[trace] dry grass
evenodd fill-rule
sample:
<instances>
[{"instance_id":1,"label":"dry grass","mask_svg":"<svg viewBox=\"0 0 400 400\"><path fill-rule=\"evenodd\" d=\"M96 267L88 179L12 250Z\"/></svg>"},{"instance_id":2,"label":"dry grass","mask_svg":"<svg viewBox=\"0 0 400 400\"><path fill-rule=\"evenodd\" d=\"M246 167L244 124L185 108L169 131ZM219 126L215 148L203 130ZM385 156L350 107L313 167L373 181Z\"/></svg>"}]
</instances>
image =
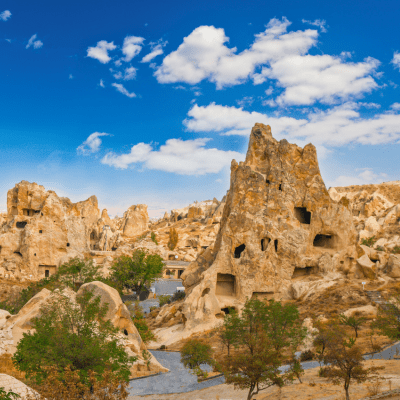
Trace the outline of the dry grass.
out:
<instances>
[{"instance_id":1,"label":"dry grass","mask_svg":"<svg viewBox=\"0 0 400 400\"><path fill-rule=\"evenodd\" d=\"M15 367L12 362L11 356L9 354L5 354L0 356L0 373L2 373L15 377L16 379L24 381L25 379L25 373L18 371Z\"/></svg>"}]
</instances>

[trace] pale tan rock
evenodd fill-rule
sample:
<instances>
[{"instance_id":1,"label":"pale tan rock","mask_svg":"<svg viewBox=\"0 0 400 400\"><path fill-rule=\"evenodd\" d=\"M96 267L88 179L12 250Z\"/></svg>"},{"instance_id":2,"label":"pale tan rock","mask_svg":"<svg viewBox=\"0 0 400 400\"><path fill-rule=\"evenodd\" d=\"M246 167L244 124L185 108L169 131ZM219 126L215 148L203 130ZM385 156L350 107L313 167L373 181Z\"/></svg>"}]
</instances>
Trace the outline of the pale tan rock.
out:
<instances>
[{"instance_id":1,"label":"pale tan rock","mask_svg":"<svg viewBox=\"0 0 400 400\"><path fill-rule=\"evenodd\" d=\"M395 278L400 278L400 255L390 254L388 259L387 266L387 273L390 277Z\"/></svg>"},{"instance_id":2,"label":"pale tan rock","mask_svg":"<svg viewBox=\"0 0 400 400\"><path fill-rule=\"evenodd\" d=\"M365 277L371 279L375 279L376 275L376 268L375 264L371 261L367 254L366 254L361 257L357 259L357 263L360 267Z\"/></svg>"},{"instance_id":3,"label":"pale tan rock","mask_svg":"<svg viewBox=\"0 0 400 400\"><path fill-rule=\"evenodd\" d=\"M208 249L191 264L182 276L187 295L184 305L185 328L190 330L201 324L218 323L226 307L234 307L240 311L247 299L257 295L273 296L277 299L290 297L292 279L296 274L311 273L315 266L321 265L323 273L333 272L340 260L350 265L355 256L356 233L350 211L346 206L331 199L320 175L315 147L310 144L303 149L284 140L278 141L273 138L269 126L256 124L251 133L246 161L239 164L233 161L231 168L231 185L227 195L219 231L213 249Z\"/></svg>"},{"instance_id":4,"label":"pale tan rock","mask_svg":"<svg viewBox=\"0 0 400 400\"><path fill-rule=\"evenodd\" d=\"M4 326L6 322L11 316L11 315L8 311L0 309L0 329Z\"/></svg>"},{"instance_id":5,"label":"pale tan rock","mask_svg":"<svg viewBox=\"0 0 400 400\"><path fill-rule=\"evenodd\" d=\"M372 216L368 218L365 223L365 229L370 232L371 232L371 235L376 235L381 229L381 227L377 221L375 217Z\"/></svg>"},{"instance_id":6,"label":"pale tan rock","mask_svg":"<svg viewBox=\"0 0 400 400\"><path fill-rule=\"evenodd\" d=\"M369 317L373 317L373 318L377 316L377 307L371 305L367 305L365 306L357 307L346 310L343 314L348 317L354 316L355 314Z\"/></svg>"},{"instance_id":7,"label":"pale tan rock","mask_svg":"<svg viewBox=\"0 0 400 400\"><path fill-rule=\"evenodd\" d=\"M122 230L125 237L133 237L140 236L144 232L148 230L149 218L147 211L147 205L141 204L137 205L133 205L125 212L123 217L124 221Z\"/></svg>"}]
</instances>

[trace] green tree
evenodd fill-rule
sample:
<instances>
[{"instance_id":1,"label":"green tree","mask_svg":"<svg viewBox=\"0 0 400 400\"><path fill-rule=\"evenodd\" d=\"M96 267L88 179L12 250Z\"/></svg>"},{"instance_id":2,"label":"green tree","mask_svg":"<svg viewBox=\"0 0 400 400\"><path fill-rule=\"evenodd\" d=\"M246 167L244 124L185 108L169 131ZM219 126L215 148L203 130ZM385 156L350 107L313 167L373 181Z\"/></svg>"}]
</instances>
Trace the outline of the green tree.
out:
<instances>
[{"instance_id":1,"label":"green tree","mask_svg":"<svg viewBox=\"0 0 400 400\"><path fill-rule=\"evenodd\" d=\"M224 340L236 350L228 355L222 355L217 358L217 368L223 372L225 376L226 383L233 383L236 388L249 390L247 399L251 400L252 396L269 387L276 385L280 387L293 380L294 372L289 370L283 373L278 369L282 364L285 351L294 353L294 348L302 342L302 329L298 328L299 324L295 318L299 318L297 310L283 306L278 302L264 303L256 299L246 301L241 316L224 316L228 320L222 329L225 334ZM273 315L277 319L276 323L272 322ZM294 335L293 339L289 335Z\"/></svg>"},{"instance_id":2,"label":"green tree","mask_svg":"<svg viewBox=\"0 0 400 400\"><path fill-rule=\"evenodd\" d=\"M178 234L175 228L171 228L169 232L169 240L167 244L168 247L171 251L174 250L178 242L179 238L178 239Z\"/></svg>"},{"instance_id":3,"label":"green tree","mask_svg":"<svg viewBox=\"0 0 400 400\"><path fill-rule=\"evenodd\" d=\"M68 262L60 266L54 278L75 290L82 284L102 279L103 275L99 272L100 266L94 265L93 260L89 259L82 259L75 257L76 258L71 258Z\"/></svg>"},{"instance_id":4,"label":"green tree","mask_svg":"<svg viewBox=\"0 0 400 400\"><path fill-rule=\"evenodd\" d=\"M186 368L192 369L197 376L202 377L207 377L207 372L202 369L201 366L207 364L212 365L214 362L213 357L213 351L210 345L204 343L200 340L196 339L192 339L185 343L181 350L181 361Z\"/></svg>"},{"instance_id":5,"label":"green tree","mask_svg":"<svg viewBox=\"0 0 400 400\"><path fill-rule=\"evenodd\" d=\"M121 256L115 260L111 268L111 275L110 279L114 281L119 288L132 290L139 294L145 288L149 289L151 285L157 278L161 278L164 264L162 258L158 255L149 254L148 250L138 249L133 252L132 257L126 256Z\"/></svg>"},{"instance_id":6,"label":"green tree","mask_svg":"<svg viewBox=\"0 0 400 400\"><path fill-rule=\"evenodd\" d=\"M333 332L329 337L327 344L326 352L324 358L324 362L326 366L324 369L325 376L335 384L343 384L346 396L346 400L350 400L349 392L349 388L352 381L356 381L358 383L362 383L376 376L378 370L384 367L377 367L365 368L362 348L355 344L355 339L346 337L346 335L340 329Z\"/></svg>"},{"instance_id":7,"label":"green tree","mask_svg":"<svg viewBox=\"0 0 400 400\"><path fill-rule=\"evenodd\" d=\"M156 235L154 232L151 232L151 239L157 246L158 244L158 243Z\"/></svg>"},{"instance_id":8,"label":"green tree","mask_svg":"<svg viewBox=\"0 0 400 400\"><path fill-rule=\"evenodd\" d=\"M134 305L134 314L132 319L134 324L136 327L144 343L147 343L156 339L154 335L148 326L146 320L145 320L142 308L140 306L138 301L136 301Z\"/></svg>"},{"instance_id":9,"label":"green tree","mask_svg":"<svg viewBox=\"0 0 400 400\"><path fill-rule=\"evenodd\" d=\"M339 317L341 324L348 326L354 329L355 331L355 337L358 338L358 331L363 324L365 323L366 319L367 318L362 317L356 318L358 317L352 316L349 317L343 314L342 313Z\"/></svg>"},{"instance_id":10,"label":"green tree","mask_svg":"<svg viewBox=\"0 0 400 400\"><path fill-rule=\"evenodd\" d=\"M396 295L392 297L391 302L379 308L376 320L371 324L372 328L375 328L380 331L381 334L386 336L392 339L396 340L400 339L400 295Z\"/></svg>"},{"instance_id":11,"label":"green tree","mask_svg":"<svg viewBox=\"0 0 400 400\"><path fill-rule=\"evenodd\" d=\"M110 321L104 319L108 309L108 304L100 306L100 297L95 298L92 292L87 291L76 297L76 302L59 293L54 293L52 299L41 307L39 317L32 319L32 326L34 330L24 334L17 346L17 350L13 357L13 362L19 370L25 372L28 378L32 378L39 384L46 378L49 367L56 367L61 374L68 366L73 371L78 371L81 381L88 382L88 374L90 370L97 376L101 377L105 370L110 370L112 374L122 380L128 380L130 375L129 366L135 361L135 357L129 357L120 343L117 336L119 330L112 325Z\"/></svg>"}]
</instances>

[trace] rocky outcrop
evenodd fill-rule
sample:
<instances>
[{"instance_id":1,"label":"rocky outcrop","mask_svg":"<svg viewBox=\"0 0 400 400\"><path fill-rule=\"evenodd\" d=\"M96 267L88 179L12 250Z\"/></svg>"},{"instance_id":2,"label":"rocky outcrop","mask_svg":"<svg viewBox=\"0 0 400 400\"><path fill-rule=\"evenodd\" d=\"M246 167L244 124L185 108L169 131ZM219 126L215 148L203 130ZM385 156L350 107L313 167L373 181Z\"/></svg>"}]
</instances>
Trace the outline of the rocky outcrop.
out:
<instances>
[{"instance_id":1,"label":"rocky outcrop","mask_svg":"<svg viewBox=\"0 0 400 400\"><path fill-rule=\"evenodd\" d=\"M147 211L147 205L141 204L132 206L124 213L123 220L122 234L126 237L137 237L142 233L148 230L149 218Z\"/></svg>"},{"instance_id":2,"label":"rocky outcrop","mask_svg":"<svg viewBox=\"0 0 400 400\"><path fill-rule=\"evenodd\" d=\"M131 356L135 356L139 359L130 368L132 377L140 376L157 372L168 372L152 355L149 366L143 358L143 352L147 349L131 319L129 311L122 301L117 291L104 283L95 281L82 285L78 292L74 293L71 289L66 289L61 292L62 295L67 297L73 302L75 302L75 298L80 295L86 290L92 291L95 297L100 297L100 305L108 304L108 311L104 318L110 321L114 326L120 330L120 340L123 344L127 353ZM0 355L4 353L13 354L16 350L16 346L26 332L32 329L32 319L40 314L40 308L52 299L53 295L51 291L44 289L31 299L20 311L17 315L11 316L6 311L0 310ZM60 294L56 290L55 295Z\"/></svg>"},{"instance_id":3,"label":"rocky outcrop","mask_svg":"<svg viewBox=\"0 0 400 400\"><path fill-rule=\"evenodd\" d=\"M200 324L217 322L232 307L240 310L247 299L256 295L260 298L290 298L292 280L299 276L314 274L320 276L331 274L343 269L354 269L356 256L355 245L357 239L351 212L345 204L331 200L320 174L315 147L310 144L302 148L283 139L279 142L273 138L269 126L256 124L252 130L245 162L232 161L230 190L227 195L219 230L214 247L206 250L193 262L182 276L187 295L183 310L186 328L190 329Z\"/></svg>"}]
</instances>

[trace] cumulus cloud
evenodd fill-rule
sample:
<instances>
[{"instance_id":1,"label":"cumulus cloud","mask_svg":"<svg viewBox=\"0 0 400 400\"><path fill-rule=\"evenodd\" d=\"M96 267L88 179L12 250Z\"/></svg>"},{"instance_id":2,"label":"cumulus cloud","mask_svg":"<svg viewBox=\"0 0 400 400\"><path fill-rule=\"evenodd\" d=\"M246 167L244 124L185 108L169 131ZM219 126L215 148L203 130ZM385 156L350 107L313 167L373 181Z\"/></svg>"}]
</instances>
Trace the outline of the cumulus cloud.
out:
<instances>
[{"instance_id":1,"label":"cumulus cloud","mask_svg":"<svg viewBox=\"0 0 400 400\"><path fill-rule=\"evenodd\" d=\"M105 88L105 85L103 80L101 79L100 78L99 86L103 88Z\"/></svg>"},{"instance_id":2,"label":"cumulus cloud","mask_svg":"<svg viewBox=\"0 0 400 400\"><path fill-rule=\"evenodd\" d=\"M152 47L152 51L148 54L142 58L141 62L144 63L150 62L152 60L157 56L162 54L164 53L163 48L169 42L160 40L159 42L155 43L151 43Z\"/></svg>"},{"instance_id":3,"label":"cumulus cloud","mask_svg":"<svg viewBox=\"0 0 400 400\"><path fill-rule=\"evenodd\" d=\"M380 174L375 173L369 168L363 168L361 172L352 176L346 176L342 175L337 177L334 181L329 182L329 186L333 187L337 187L354 185L358 185L373 184L380 183L388 179L388 175L384 173L378 173Z\"/></svg>"},{"instance_id":4,"label":"cumulus cloud","mask_svg":"<svg viewBox=\"0 0 400 400\"><path fill-rule=\"evenodd\" d=\"M400 70L400 53L397 51L395 51L393 56L393 60L392 58L391 62L394 66L394 68L396 68Z\"/></svg>"},{"instance_id":5,"label":"cumulus cloud","mask_svg":"<svg viewBox=\"0 0 400 400\"><path fill-rule=\"evenodd\" d=\"M122 84L112 83L112 86L116 88L116 90L128 97L131 98L137 97L136 96L136 94L132 92L129 92Z\"/></svg>"},{"instance_id":6,"label":"cumulus cloud","mask_svg":"<svg viewBox=\"0 0 400 400\"><path fill-rule=\"evenodd\" d=\"M205 148L209 138L201 138L192 140L170 139L166 141L165 145L160 146L159 150L155 150L150 144L140 143L134 145L129 153L117 155L113 152L106 154L101 163L120 169L127 169L129 166L139 164L145 168L153 170L165 171L182 175L204 175L210 173L218 173L225 167L230 165L232 159L244 160L244 155L234 151L225 151L214 148Z\"/></svg>"},{"instance_id":7,"label":"cumulus cloud","mask_svg":"<svg viewBox=\"0 0 400 400\"><path fill-rule=\"evenodd\" d=\"M124 60L128 62L130 61L141 51L144 38L140 37L132 36L126 36L123 43L122 51L125 56Z\"/></svg>"},{"instance_id":8,"label":"cumulus cloud","mask_svg":"<svg viewBox=\"0 0 400 400\"><path fill-rule=\"evenodd\" d=\"M239 135L248 136L251 128L257 121L271 126L274 136L280 139L285 137L290 141L303 145L310 142L319 146L341 146L352 143L356 143L373 145L387 143L397 143L400 139L400 115L396 105L392 106L392 111L388 112L378 113L371 117L363 118L359 112L360 105L353 102L348 102L342 105L331 108L325 111L319 110L311 110L305 117L300 119L284 116L272 116L256 112L249 112L239 108L219 105L212 103L207 106L200 106L196 104L188 111L188 118L184 119L184 124L189 131L198 132L216 132L223 135Z\"/></svg>"},{"instance_id":9,"label":"cumulus cloud","mask_svg":"<svg viewBox=\"0 0 400 400\"><path fill-rule=\"evenodd\" d=\"M302 22L308 24L319 27L322 30L320 31L326 33L327 31L326 26L326 22L325 20L317 19L314 21L313 21L302 19Z\"/></svg>"},{"instance_id":10,"label":"cumulus cloud","mask_svg":"<svg viewBox=\"0 0 400 400\"><path fill-rule=\"evenodd\" d=\"M397 103L393 103L391 106L392 109L395 110L400 110L400 103L396 102Z\"/></svg>"},{"instance_id":11,"label":"cumulus cloud","mask_svg":"<svg viewBox=\"0 0 400 400\"><path fill-rule=\"evenodd\" d=\"M10 11L8 10L6 10L0 13L0 20L5 21L7 21L11 16L12 15Z\"/></svg>"},{"instance_id":12,"label":"cumulus cloud","mask_svg":"<svg viewBox=\"0 0 400 400\"><path fill-rule=\"evenodd\" d=\"M115 79L131 80L136 79L137 69L133 67L129 67L125 69L124 72L120 71L117 72L113 75ZM113 69L110 69L111 72L114 72Z\"/></svg>"},{"instance_id":13,"label":"cumulus cloud","mask_svg":"<svg viewBox=\"0 0 400 400\"><path fill-rule=\"evenodd\" d=\"M37 34L33 34L35 35L32 35L28 42L26 49L33 47L34 49L38 49L42 47L43 46L43 42L40 40L36 40L37 38Z\"/></svg>"},{"instance_id":14,"label":"cumulus cloud","mask_svg":"<svg viewBox=\"0 0 400 400\"><path fill-rule=\"evenodd\" d=\"M102 143L102 141L99 137L106 136L111 136L111 135L107 133L93 132L77 149L77 153L80 155L89 155L98 152Z\"/></svg>"},{"instance_id":15,"label":"cumulus cloud","mask_svg":"<svg viewBox=\"0 0 400 400\"><path fill-rule=\"evenodd\" d=\"M237 54L236 47L229 48L226 44L229 40L223 29L212 26L200 26L187 36L178 48L164 58L162 64L155 70L155 76L160 83L185 82L191 84L196 84L205 79L215 83L218 89L228 86L241 84L251 78L255 84L261 84L270 79L286 90L276 100L277 105L292 104L308 105L318 101L329 104L359 96L374 89L378 86L371 76L379 65L379 61L370 57L359 63L351 63L339 56L306 54L318 42L318 31L310 29L287 32L287 28L291 24L285 17L281 20L273 19L268 23L265 31L255 35L255 39L249 48ZM258 67L262 68L260 72L255 72Z\"/></svg>"},{"instance_id":16,"label":"cumulus cloud","mask_svg":"<svg viewBox=\"0 0 400 400\"><path fill-rule=\"evenodd\" d=\"M111 58L108 54L108 52L116 49L116 47L113 42L108 42L104 40L102 40L97 43L96 47L88 47L87 52L87 57L90 57L96 59L102 63L104 64L108 63L111 59Z\"/></svg>"}]
</instances>

